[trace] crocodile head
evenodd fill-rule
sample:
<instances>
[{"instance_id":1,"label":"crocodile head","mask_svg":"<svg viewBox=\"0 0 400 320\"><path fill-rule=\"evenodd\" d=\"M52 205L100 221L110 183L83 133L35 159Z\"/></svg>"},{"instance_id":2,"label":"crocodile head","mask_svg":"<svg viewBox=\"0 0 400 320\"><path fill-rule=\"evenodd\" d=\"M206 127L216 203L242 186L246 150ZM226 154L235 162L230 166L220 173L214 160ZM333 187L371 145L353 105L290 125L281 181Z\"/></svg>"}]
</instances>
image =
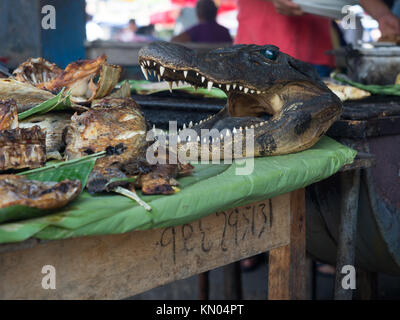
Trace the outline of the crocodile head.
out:
<instances>
[{"instance_id":1,"label":"crocodile head","mask_svg":"<svg viewBox=\"0 0 400 320\"><path fill-rule=\"evenodd\" d=\"M323 83L311 65L298 60L280 51L278 47L271 45L237 45L201 53L177 44L165 42L154 42L139 51L139 63L144 73L154 71L161 78L171 83L183 81L196 87L204 87L210 90L213 86L222 89L227 95L227 106L219 113L195 126L197 130L205 128L221 130L225 128L232 130L249 127L254 128L255 140L255 155L269 155L290 153L306 149L316 143L339 115L341 111L341 102Z\"/></svg>"}]
</instances>

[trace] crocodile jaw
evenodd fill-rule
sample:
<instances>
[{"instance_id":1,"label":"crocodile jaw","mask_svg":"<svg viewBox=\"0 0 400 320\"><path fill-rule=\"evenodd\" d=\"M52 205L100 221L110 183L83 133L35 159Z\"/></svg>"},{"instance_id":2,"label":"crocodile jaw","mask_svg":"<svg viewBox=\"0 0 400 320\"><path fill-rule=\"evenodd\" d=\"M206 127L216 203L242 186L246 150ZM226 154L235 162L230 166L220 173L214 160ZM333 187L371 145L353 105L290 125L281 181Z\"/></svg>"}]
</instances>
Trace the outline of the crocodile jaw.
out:
<instances>
[{"instance_id":1,"label":"crocodile jaw","mask_svg":"<svg viewBox=\"0 0 400 320\"><path fill-rule=\"evenodd\" d=\"M159 61L152 57L139 57L139 64L146 79L148 78L148 74L154 73L157 77L159 81L163 80L169 83L171 93L175 84L177 88L181 83L184 85L191 85L196 90L200 87L206 88L210 91L214 87L219 89L225 92L228 98L228 109L230 116L236 117L245 116L257 116L265 114L272 115L280 111L281 107L280 100L277 100L271 89L265 90L260 90L251 86L245 86L237 82L226 80L216 80L211 78L197 68L182 67L178 68Z\"/></svg>"}]
</instances>

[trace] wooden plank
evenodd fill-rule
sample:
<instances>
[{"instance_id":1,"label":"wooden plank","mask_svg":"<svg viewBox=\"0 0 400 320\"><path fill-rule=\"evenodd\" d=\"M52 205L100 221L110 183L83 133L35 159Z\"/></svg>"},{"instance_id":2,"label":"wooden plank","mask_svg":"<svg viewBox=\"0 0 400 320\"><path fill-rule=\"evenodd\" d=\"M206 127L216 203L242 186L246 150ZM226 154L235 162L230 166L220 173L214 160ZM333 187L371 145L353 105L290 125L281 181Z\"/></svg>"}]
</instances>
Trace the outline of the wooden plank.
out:
<instances>
[{"instance_id":1,"label":"wooden plank","mask_svg":"<svg viewBox=\"0 0 400 320\"><path fill-rule=\"evenodd\" d=\"M0 255L0 299L115 299L124 298L176 280L185 278L287 244L289 240L290 194L285 194L272 199L237 208L215 213L200 220L176 227L132 232L119 235L93 236L40 243L33 247L14 251L4 252ZM56 270L56 290L43 289L41 283L44 276L41 272L43 265L52 265Z\"/></svg>"},{"instance_id":2,"label":"wooden plank","mask_svg":"<svg viewBox=\"0 0 400 320\"><path fill-rule=\"evenodd\" d=\"M274 249L269 252L268 293L268 299L273 300L306 299L306 260L305 205L305 194L304 189L300 189L291 193L290 202L290 237L289 244L279 248Z\"/></svg>"},{"instance_id":3,"label":"wooden plank","mask_svg":"<svg viewBox=\"0 0 400 320\"><path fill-rule=\"evenodd\" d=\"M357 139L369 137L374 137L388 135L395 135L399 134L400 130L400 116L393 116L391 117L374 119L364 120L338 120L331 126L327 132L327 135L334 138L348 138Z\"/></svg>"},{"instance_id":4,"label":"wooden plank","mask_svg":"<svg viewBox=\"0 0 400 320\"><path fill-rule=\"evenodd\" d=\"M372 167L376 165L376 160L375 155L367 153L361 152L357 152L357 154L353 162L349 164L344 165L339 171L340 172L353 170L358 169L364 169Z\"/></svg>"},{"instance_id":5,"label":"wooden plank","mask_svg":"<svg viewBox=\"0 0 400 320\"><path fill-rule=\"evenodd\" d=\"M341 189L343 191L343 195L341 201L340 219L338 243L336 263L335 289L334 296L335 300L351 300L353 295L353 290L343 288L342 283L343 276L342 271L343 266L349 265L354 266L355 264L355 260L357 225L357 219L360 183L360 169L342 172L340 173Z\"/></svg>"}]
</instances>

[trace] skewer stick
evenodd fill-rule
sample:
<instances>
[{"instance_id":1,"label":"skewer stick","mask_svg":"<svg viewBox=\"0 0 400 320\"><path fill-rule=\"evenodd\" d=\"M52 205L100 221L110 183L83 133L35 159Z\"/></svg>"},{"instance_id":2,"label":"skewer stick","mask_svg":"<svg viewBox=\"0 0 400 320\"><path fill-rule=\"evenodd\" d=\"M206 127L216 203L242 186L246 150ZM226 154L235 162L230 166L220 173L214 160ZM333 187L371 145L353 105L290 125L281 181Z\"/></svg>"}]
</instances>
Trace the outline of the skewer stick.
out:
<instances>
[{"instance_id":1,"label":"skewer stick","mask_svg":"<svg viewBox=\"0 0 400 320\"><path fill-rule=\"evenodd\" d=\"M147 211L151 211L152 209L150 206L141 199L140 198L136 193L124 188L117 186L113 191L120 194L125 196L131 199L136 201L140 206L144 207Z\"/></svg>"}]
</instances>

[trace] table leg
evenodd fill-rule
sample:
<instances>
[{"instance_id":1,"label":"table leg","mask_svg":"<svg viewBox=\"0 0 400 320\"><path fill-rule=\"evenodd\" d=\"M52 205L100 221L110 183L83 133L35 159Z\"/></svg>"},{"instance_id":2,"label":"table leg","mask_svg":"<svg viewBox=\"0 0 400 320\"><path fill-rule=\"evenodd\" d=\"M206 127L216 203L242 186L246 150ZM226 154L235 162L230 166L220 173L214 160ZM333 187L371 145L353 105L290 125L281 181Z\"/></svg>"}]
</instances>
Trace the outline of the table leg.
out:
<instances>
[{"instance_id":1,"label":"table leg","mask_svg":"<svg viewBox=\"0 0 400 320\"><path fill-rule=\"evenodd\" d=\"M356 268L357 272L357 285L354 296L355 300L374 300L378 299L378 273L365 270L360 268Z\"/></svg>"},{"instance_id":2,"label":"table leg","mask_svg":"<svg viewBox=\"0 0 400 320\"><path fill-rule=\"evenodd\" d=\"M241 269L240 260L231 264L224 266L224 295L225 299L230 300L242 300L242 292L241 273Z\"/></svg>"},{"instance_id":3,"label":"table leg","mask_svg":"<svg viewBox=\"0 0 400 320\"><path fill-rule=\"evenodd\" d=\"M342 199L340 218L339 233L336 266L336 270L335 291L334 296L335 300L351 300L353 295L352 289L347 289L343 288L342 283L343 276L342 271L343 266L347 265L354 266L355 258L355 242L356 238L357 216L359 195L360 179L360 169L345 171L340 173L341 177Z\"/></svg>"},{"instance_id":4,"label":"table leg","mask_svg":"<svg viewBox=\"0 0 400 320\"><path fill-rule=\"evenodd\" d=\"M198 292L199 300L209 300L209 271L201 273L198 276Z\"/></svg>"},{"instance_id":5,"label":"table leg","mask_svg":"<svg viewBox=\"0 0 400 320\"><path fill-rule=\"evenodd\" d=\"M275 300L306 299L306 251L305 196L305 192L303 188L295 191L291 192L290 203L291 210L290 219L290 244L269 251L268 291L268 299Z\"/></svg>"}]
</instances>

